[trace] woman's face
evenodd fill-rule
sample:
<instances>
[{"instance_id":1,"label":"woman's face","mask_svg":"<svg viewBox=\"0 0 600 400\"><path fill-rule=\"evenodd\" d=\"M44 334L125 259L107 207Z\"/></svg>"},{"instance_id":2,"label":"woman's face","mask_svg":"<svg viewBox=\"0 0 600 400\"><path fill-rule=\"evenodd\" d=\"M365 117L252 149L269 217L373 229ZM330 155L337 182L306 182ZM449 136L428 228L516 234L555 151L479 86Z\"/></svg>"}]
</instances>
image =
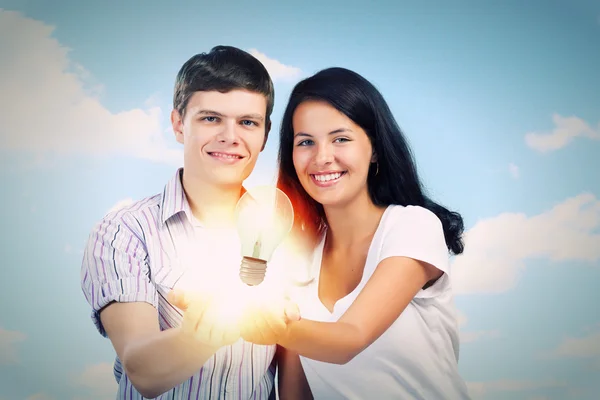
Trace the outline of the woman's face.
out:
<instances>
[{"instance_id":1,"label":"woman's face","mask_svg":"<svg viewBox=\"0 0 600 400\"><path fill-rule=\"evenodd\" d=\"M370 165L374 160L372 147L369 139L365 131L342 113L327 103L319 101L305 101L295 109L292 123L294 132L293 151L293 163L300 182L303 187L312 198L324 206L343 206L362 196L368 196L367 178Z\"/></svg>"}]
</instances>

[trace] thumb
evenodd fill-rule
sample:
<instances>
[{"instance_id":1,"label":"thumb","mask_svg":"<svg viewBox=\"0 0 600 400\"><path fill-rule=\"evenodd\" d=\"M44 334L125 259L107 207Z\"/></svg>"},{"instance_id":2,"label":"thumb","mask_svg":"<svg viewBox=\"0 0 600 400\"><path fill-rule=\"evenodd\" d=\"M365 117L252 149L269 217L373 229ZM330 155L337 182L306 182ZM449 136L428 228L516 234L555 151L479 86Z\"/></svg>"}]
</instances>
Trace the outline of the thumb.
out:
<instances>
[{"instance_id":1,"label":"thumb","mask_svg":"<svg viewBox=\"0 0 600 400\"><path fill-rule=\"evenodd\" d=\"M167 300L173 305L184 311L187 310L189 304L187 300L184 292L180 289L174 289L169 292L167 296Z\"/></svg>"},{"instance_id":2,"label":"thumb","mask_svg":"<svg viewBox=\"0 0 600 400\"><path fill-rule=\"evenodd\" d=\"M288 299L285 301L284 310L286 319L286 323L288 323L294 321L299 321L301 318L300 311L298 305Z\"/></svg>"}]
</instances>

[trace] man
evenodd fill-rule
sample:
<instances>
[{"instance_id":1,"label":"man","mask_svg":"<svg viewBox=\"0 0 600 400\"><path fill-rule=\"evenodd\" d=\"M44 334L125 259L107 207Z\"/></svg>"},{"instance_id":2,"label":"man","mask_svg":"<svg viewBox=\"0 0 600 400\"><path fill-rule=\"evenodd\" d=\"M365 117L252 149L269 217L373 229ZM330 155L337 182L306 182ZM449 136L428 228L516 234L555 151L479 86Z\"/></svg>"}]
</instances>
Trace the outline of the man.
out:
<instances>
[{"instance_id":1,"label":"man","mask_svg":"<svg viewBox=\"0 0 600 400\"><path fill-rule=\"evenodd\" d=\"M116 352L114 373L119 385L117 398L123 400L148 398L169 399L274 399L274 345L259 345L239 340L239 333L228 330L202 300L193 305L181 299L181 291L171 291L187 277L195 276L198 287L214 287L233 276L240 259L232 233L233 211L243 191L242 183L251 173L268 137L274 100L273 83L264 66L248 53L233 47L217 46L208 53L195 55L181 67L176 80L171 121L176 140L184 146L184 165L166 185L162 193L136 202L121 210L108 214L92 231L84 254L81 273L82 289L92 309L92 318L101 334L111 340ZM228 254L224 250L226 243L231 249Z\"/></svg>"}]
</instances>

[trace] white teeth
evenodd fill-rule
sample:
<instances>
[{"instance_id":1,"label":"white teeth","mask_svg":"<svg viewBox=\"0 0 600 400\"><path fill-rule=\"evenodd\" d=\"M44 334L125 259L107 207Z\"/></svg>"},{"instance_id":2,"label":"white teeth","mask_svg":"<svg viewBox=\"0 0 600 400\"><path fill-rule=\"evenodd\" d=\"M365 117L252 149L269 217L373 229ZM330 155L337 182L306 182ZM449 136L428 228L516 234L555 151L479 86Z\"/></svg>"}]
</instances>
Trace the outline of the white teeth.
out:
<instances>
[{"instance_id":1,"label":"white teeth","mask_svg":"<svg viewBox=\"0 0 600 400\"><path fill-rule=\"evenodd\" d=\"M232 155L220 153L213 153L212 152L213 156L221 157L219 158L236 159L241 158L241 157L236 155Z\"/></svg>"},{"instance_id":2,"label":"white teeth","mask_svg":"<svg viewBox=\"0 0 600 400\"><path fill-rule=\"evenodd\" d=\"M342 173L331 173L333 174L315 175L314 174L315 179L320 182L326 182L340 178L342 175Z\"/></svg>"}]
</instances>

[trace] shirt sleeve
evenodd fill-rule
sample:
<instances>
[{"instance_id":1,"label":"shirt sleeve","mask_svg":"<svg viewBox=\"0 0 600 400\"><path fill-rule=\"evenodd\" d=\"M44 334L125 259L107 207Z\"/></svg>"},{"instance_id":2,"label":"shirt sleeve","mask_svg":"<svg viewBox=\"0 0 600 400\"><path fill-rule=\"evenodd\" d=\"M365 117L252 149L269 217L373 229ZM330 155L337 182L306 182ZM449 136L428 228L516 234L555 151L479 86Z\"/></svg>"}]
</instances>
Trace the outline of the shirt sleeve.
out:
<instances>
[{"instance_id":1,"label":"shirt sleeve","mask_svg":"<svg viewBox=\"0 0 600 400\"><path fill-rule=\"evenodd\" d=\"M430 264L444 273L433 285L424 290L420 290L416 296L422 298L433 297L449 288L449 255L445 240L442 224L439 218L432 212L425 208L417 206L406 206L393 209L384 234L379 262L387 258L397 256L407 257Z\"/></svg>"},{"instance_id":2,"label":"shirt sleeve","mask_svg":"<svg viewBox=\"0 0 600 400\"><path fill-rule=\"evenodd\" d=\"M108 337L101 322L99 314L102 309L113 302L146 302L156 307L158 303L158 293L150 278L150 270L147 262L148 256L142 233L135 231L129 227L139 225L134 221L128 224L127 214L117 217L113 214L106 217L96 225L89 236L83 257L81 269L81 286L86 299L92 309L91 317L97 329L103 337Z\"/></svg>"}]
</instances>

